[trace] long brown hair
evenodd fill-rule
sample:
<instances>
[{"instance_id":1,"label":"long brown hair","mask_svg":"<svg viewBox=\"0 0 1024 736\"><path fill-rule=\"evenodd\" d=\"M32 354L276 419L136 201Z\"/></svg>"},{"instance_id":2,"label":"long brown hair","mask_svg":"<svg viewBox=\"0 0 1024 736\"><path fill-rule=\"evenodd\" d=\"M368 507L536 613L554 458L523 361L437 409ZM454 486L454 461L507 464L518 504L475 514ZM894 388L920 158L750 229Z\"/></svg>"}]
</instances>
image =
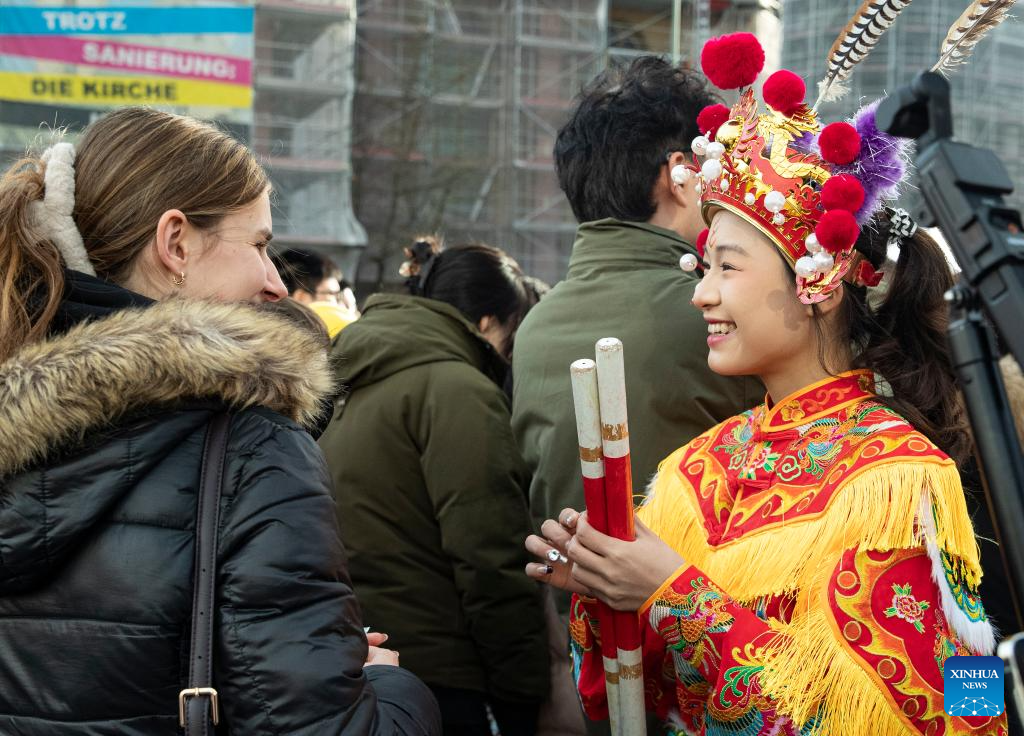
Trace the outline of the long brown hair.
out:
<instances>
[{"instance_id":1,"label":"long brown hair","mask_svg":"<svg viewBox=\"0 0 1024 736\"><path fill-rule=\"evenodd\" d=\"M854 347L854 367L870 369L883 378L892 391L882 391L878 399L902 416L959 464L967 459L972 446L964 408L951 362L947 338L948 307L943 294L953 286L954 279L945 255L934 240L919 228L914 235L902 241L898 261L886 267L892 271L884 295L877 301L864 287L843 283L846 294L837 322L845 332L844 338ZM885 262L889 228L888 216L883 211L870 226L864 228L855 248L878 268Z\"/></svg>"},{"instance_id":2,"label":"long brown hair","mask_svg":"<svg viewBox=\"0 0 1024 736\"><path fill-rule=\"evenodd\" d=\"M159 217L169 209L180 209L199 230L213 228L224 216L256 200L269 186L267 175L246 146L211 125L193 119L141 107L121 108L88 126L76 149L74 219L97 277L121 284L131 275L137 257L154 235ZM12 356L23 344L45 337L65 289L62 260L54 243L45 238L33 223L29 204L44 197L44 162L30 155L13 164L0 181L0 362Z\"/></svg>"}]
</instances>

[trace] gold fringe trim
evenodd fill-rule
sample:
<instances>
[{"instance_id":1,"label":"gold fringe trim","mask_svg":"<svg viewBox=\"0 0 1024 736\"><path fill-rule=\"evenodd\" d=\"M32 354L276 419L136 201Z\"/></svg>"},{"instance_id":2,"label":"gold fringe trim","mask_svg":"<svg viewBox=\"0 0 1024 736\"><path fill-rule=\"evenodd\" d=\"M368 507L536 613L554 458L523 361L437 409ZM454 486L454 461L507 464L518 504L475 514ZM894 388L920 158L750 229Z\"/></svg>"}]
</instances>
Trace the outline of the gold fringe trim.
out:
<instances>
[{"instance_id":1,"label":"gold fringe trim","mask_svg":"<svg viewBox=\"0 0 1024 736\"><path fill-rule=\"evenodd\" d=\"M981 578L979 553L956 466L951 460L898 458L868 466L848 479L835 492L826 510L814 516L804 516L767 527L716 547L709 546L695 495L678 470L682 449L663 461L651 495L638 511L639 519L737 601L748 605L763 597L781 594L797 595L797 610L811 592L830 578L844 551L854 547L882 551L923 546L924 530L915 522L923 497L929 498L934 513L936 544L961 564L967 581L975 587Z\"/></svg>"},{"instance_id":2,"label":"gold fringe trim","mask_svg":"<svg viewBox=\"0 0 1024 736\"><path fill-rule=\"evenodd\" d=\"M778 712L790 716L796 724L803 726L814 716L818 719L812 733L833 736L901 736L917 732L886 696L887 688L879 675L869 670L844 648L824 611L819 608L802 614L791 624L772 626L779 633L762 653L765 666L759 676L762 691L776 701Z\"/></svg>"}]
</instances>

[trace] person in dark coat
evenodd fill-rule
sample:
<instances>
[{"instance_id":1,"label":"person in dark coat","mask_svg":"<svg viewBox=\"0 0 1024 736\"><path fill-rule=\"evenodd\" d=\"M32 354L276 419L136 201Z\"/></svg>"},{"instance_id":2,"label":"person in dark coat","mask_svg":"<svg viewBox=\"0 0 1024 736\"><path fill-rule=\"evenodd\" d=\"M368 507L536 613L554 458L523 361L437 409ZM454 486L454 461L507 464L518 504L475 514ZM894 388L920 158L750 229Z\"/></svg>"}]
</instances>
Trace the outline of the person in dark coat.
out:
<instances>
[{"instance_id":1,"label":"person in dark coat","mask_svg":"<svg viewBox=\"0 0 1024 736\"><path fill-rule=\"evenodd\" d=\"M520 573L526 556L517 535L531 528L526 499L528 477L512 436L507 399L502 390L508 348L526 302L518 268L501 251L482 245L454 247L436 254L414 247L423 259L406 268L414 295L374 295L366 303L362 318L341 332L331 351L346 398L320 440L336 487L339 521L356 590L368 625L390 633L390 644L402 652L402 663L422 678L439 698L446 736L489 736L486 708L490 708L503 736L534 735L539 704L547 692L548 664L540 589Z\"/></svg>"},{"instance_id":2,"label":"person in dark coat","mask_svg":"<svg viewBox=\"0 0 1024 736\"><path fill-rule=\"evenodd\" d=\"M89 126L76 153L68 143L14 165L0 184L0 538L0 733L27 736L154 736L178 734L178 693L188 686L196 508L204 441L213 414L231 411L219 517L212 686L219 692L219 734L440 735L437 703L420 680L397 666L399 653L380 648L383 635L367 640L345 564L324 460L306 426L332 385L322 344L282 316L260 311L249 304L279 300L286 292L266 252L271 227L267 177L245 146L199 121L142 108L123 108Z\"/></svg>"}]
</instances>

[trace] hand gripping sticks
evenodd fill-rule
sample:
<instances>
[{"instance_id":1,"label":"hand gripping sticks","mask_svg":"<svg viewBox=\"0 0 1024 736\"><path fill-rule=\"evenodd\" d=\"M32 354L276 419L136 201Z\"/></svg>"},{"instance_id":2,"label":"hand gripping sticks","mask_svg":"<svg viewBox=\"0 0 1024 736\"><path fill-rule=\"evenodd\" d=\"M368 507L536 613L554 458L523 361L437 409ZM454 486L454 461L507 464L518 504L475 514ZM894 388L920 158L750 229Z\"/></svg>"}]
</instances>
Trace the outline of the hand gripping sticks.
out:
<instances>
[{"instance_id":1,"label":"hand gripping sticks","mask_svg":"<svg viewBox=\"0 0 1024 736\"><path fill-rule=\"evenodd\" d=\"M632 492L622 342L615 338L603 338L596 343L596 361L580 360L572 363L571 370L585 497L590 524L600 531L628 542L634 539ZM601 631L607 693L612 730L614 736L642 736L646 731L639 620L634 612L614 611L600 602L598 620Z\"/></svg>"}]
</instances>

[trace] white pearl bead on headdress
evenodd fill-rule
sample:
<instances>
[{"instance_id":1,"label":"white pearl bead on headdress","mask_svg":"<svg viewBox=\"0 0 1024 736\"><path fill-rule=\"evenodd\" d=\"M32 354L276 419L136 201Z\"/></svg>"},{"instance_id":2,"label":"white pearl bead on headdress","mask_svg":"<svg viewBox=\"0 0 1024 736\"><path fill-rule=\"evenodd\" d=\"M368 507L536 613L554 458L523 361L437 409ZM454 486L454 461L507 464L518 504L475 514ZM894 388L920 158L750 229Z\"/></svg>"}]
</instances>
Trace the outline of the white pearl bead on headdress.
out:
<instances>
[{"instance_id":1,"label":"white pearl bead on headdress","mask_svg":"<svg viewBox=\"0 0 1024 736\"><path fill-rule=\"evenodd\" d=\"M834 265L834 259L832 255L826 251L822 250L812 255L812 260L817 270L823 273L829 271Z\"/></svg>"},{"instance_id":2,"label":"white pearl bead on headdress","mask_svg":"<svg viewBox=\"0 0 1024 736\"><path fill-rule=\"evenodd\" d=\"M774 213L779 213L785 205L785 195L778 191L773 190L764 196L764 205L767 210Z\"/></svg>"},{"instance_id":3,"label":"white pearl bead on headdress","mask_svg":"<svg viewBox=\"0 0 1024 736\"><path fill-rule=\"evenodd\" d=\"M680 257L679 264L680 268L685 272L691 272L697 269L698 264L697 259L693 254L687 253Z\"/></svg>"},{"instance_id":4,"label":"white pearl bead on headdress","mask_svg":"<svg viewBox=\"0 0 1024 736\"><path fill-rule=\"evenodd\" d=\"M685 184L691 178L693 173L691 169L682 164L678 164L672 167L670 174L672 181L680 186Z\"/></svg>"},{"instance_id":5,"label":"white pearl bead on headdress","mask_svg":"<svg viewBox=\"0 0 1024 736\"><path fill-rule=\"evenodd\" d=\"M797 275L804 278L810 278L817 273L817 268L813 258L807 256L803 256L796 261L795 266L795 270Z\"/></svg>"},{"instance_id":6,"label":"white pearl bead on headdress","mask_svg":"<svg viewBox=\"0 0 1024 736\"><path fill-rule=\"evenodd\" d=\"M723 167L720 161L712 158L713 159L708 159L702 164L701 171L702 174L706 180L711 181L721 176Z\"/></svg>"}]
</instances>

